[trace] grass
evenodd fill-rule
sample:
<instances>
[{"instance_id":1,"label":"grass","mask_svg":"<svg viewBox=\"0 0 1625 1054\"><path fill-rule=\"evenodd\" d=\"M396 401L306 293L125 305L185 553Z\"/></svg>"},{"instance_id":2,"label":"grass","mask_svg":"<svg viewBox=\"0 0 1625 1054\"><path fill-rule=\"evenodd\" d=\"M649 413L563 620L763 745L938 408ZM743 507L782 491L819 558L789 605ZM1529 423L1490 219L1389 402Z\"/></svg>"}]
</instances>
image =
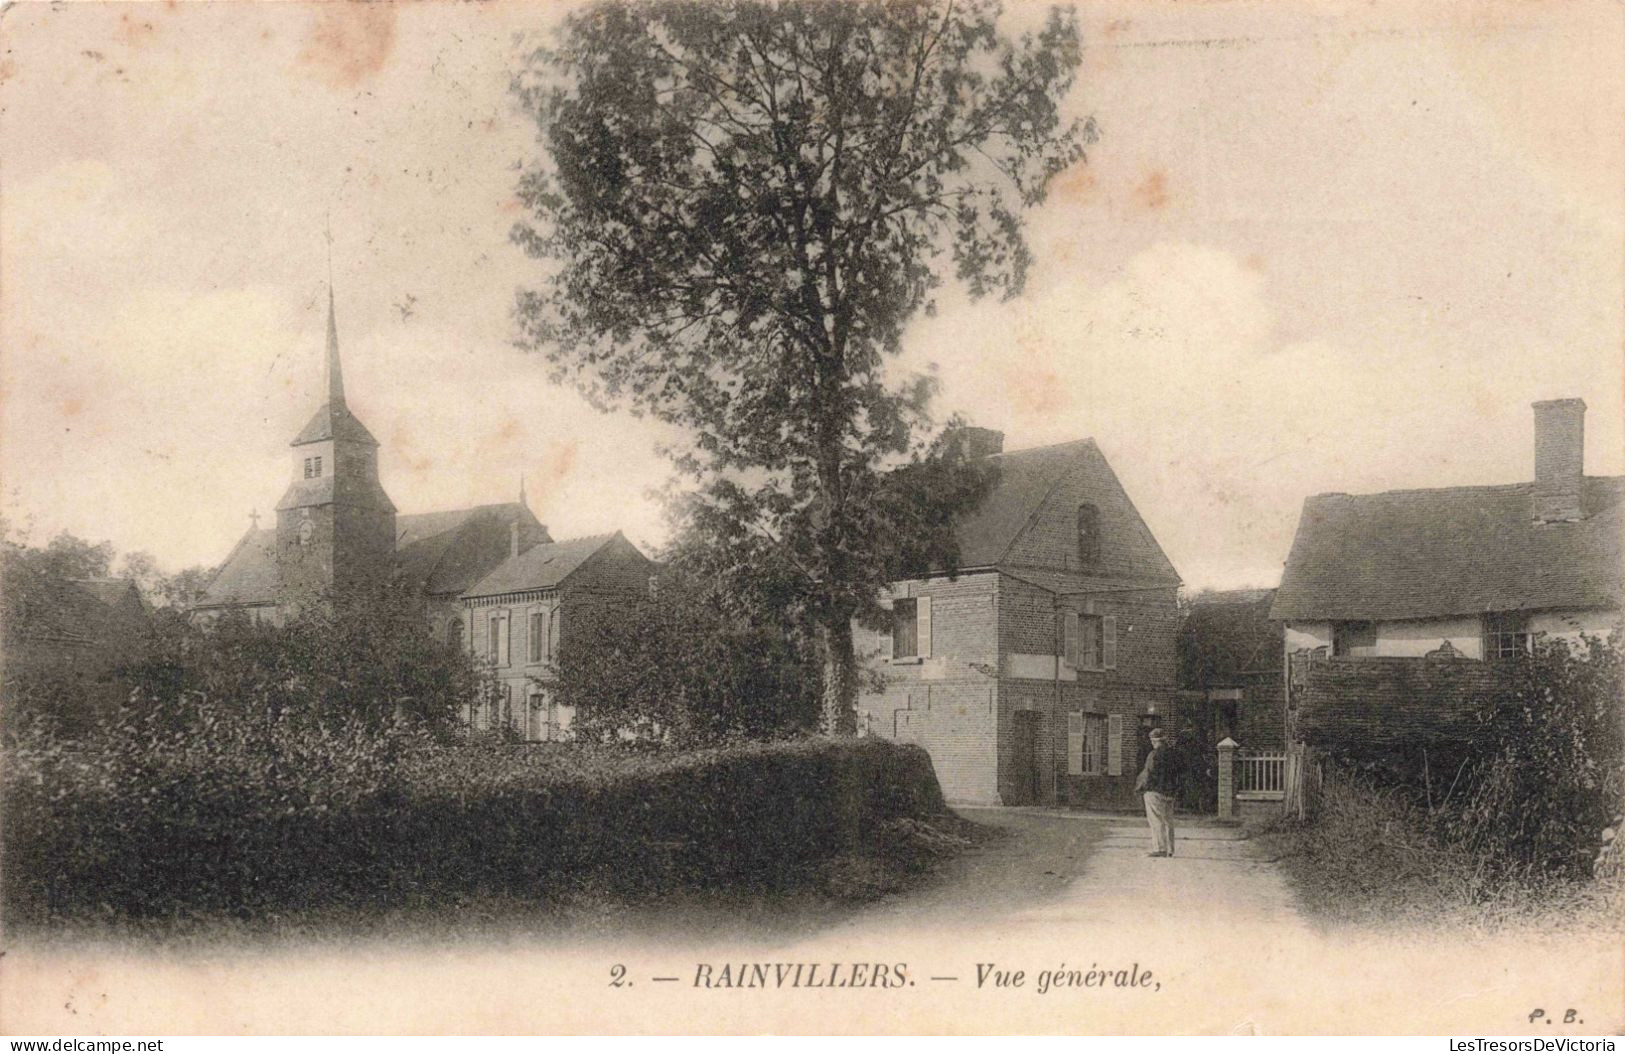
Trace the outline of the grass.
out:
<instances>
[{"instance_id":1,"label":"grass","mask_svg":"<svg viewBox=\"0 0 1625 1054\"><path fill-rule=\"evenodd\" d=\"M1326 781L1316 818L1305 823L1281 819L1261 826L1254 834L1284 868L1307 912L1322 925L1391 930L1437 929L1486 933L1518 928L1567 929L1619 929L1625 901L1620 882L1560 879L1495 866L1488 860L1446 842L1430 830L1423 815L1396 792L1331 777Z\"/></svg>"}]
</instances>

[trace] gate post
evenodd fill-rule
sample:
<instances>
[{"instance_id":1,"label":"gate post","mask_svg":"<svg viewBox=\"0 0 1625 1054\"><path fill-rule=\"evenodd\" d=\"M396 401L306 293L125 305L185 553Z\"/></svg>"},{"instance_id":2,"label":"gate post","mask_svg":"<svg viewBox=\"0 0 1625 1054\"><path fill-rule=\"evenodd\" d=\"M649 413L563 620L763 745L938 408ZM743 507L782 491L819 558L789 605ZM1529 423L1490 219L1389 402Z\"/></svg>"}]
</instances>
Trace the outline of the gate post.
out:
<instances>
[{"instance_id":1,"label":"gate post","mask_svg":"<svg viewBox=\"0 0 1625 1054\"><path fill-rule=\"evenodd\" d=\"M1218 817L1221 821L1232 821L1236 818L1235 795L1235 774L1234 770L1235 754L1239 746L1232 738L1227 737L1217 745Z\"/></svg>"}]
</instances>

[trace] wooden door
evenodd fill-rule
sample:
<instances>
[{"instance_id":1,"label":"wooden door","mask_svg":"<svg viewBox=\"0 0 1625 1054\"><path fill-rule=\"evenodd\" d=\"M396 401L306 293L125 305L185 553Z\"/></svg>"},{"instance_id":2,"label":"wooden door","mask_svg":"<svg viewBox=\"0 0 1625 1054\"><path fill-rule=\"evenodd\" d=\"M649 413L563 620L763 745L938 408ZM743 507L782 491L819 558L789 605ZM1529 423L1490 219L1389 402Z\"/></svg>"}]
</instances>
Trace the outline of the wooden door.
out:
<instances>
[{"instance_id":1,"label":"wooden door","mask_svg":"<svg viewBox=\"0 0 1625 1054\"><path fill-rule=\"evenodd\" d=\"M1039 742L1043 713L1035 710L1017 710L1012 713L1012 772L1010 784L1014 799L1008 804L1021 805L1039 804L1043 801Z\"/></svg>"}]
</instances>

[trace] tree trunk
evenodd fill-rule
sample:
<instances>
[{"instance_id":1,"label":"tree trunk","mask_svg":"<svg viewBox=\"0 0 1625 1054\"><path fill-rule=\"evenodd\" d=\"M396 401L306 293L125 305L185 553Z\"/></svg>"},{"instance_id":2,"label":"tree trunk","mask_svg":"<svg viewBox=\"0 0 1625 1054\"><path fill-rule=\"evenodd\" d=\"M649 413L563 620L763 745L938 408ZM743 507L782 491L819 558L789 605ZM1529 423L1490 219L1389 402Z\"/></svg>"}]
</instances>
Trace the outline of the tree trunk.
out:
<instances>
[{"instance_id":1,"label":"tree trunk","mask_svg":"<svg viewBox=\"0 0 1625 1054\"><path fill-rule=\"evenodd\" d=\"M820 726L825 735L852 736L857 732L856 707L858 682L850 617L839 617L822 627L819 637L823 671L822 698Z\"/></svg>"}]
</instances>

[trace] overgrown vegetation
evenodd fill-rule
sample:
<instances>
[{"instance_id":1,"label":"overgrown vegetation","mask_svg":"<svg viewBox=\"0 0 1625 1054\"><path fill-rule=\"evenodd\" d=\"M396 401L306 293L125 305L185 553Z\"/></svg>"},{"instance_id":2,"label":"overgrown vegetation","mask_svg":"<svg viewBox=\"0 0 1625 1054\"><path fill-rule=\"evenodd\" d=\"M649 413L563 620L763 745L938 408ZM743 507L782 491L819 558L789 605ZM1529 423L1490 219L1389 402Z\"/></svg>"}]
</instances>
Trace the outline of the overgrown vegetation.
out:
<instances>
[{"instance_id":1,"label":"overgrown vegetation","mask_svg":"<svg viewBox=\"0 0 1625 1054\"><path fill-rule=\"evenodd\" d=\"M1625 789L1625 756L1621 726L1621 634L1604 639L1586 636L1573 648L1562 639L1537 644L1529 656L1508 667L1504 691L1481 702L1474 727L1433 755L1443 766L1398 764L1351 749L1325 758L1325 776L1311 822L1281 825L1267 833L1309 904L1331 919L1354 922L1494 925L1547 918L1615 919L1622 900L1618 876L1593 881L1592 869L1607 830L1617 830Z\"/></svg>"},{"instance_id":2,"label":"overgrown vegetation","mask_svg":"<svg viewBox=\"0 0 1625 1054\"><path fill-rule=\"evenodd\" d=\"M620 605L612 618L589 621L563 643L558 662L557 702L575 708L574 735L597 742L632 740L688 747L809 732L818 718L818 665L805 649L798 648L794 627L747 616L718 591L682 569L668 568L658 579L654 596Z\"/></svg>"},{"instance_id":3,"label":"overgrown vegetation","mask_svg":"<svg viewBox=\"0 0 1625 1054\"><path fill-rule=\"evenodd\" d=\"M315 721L287 713L270 721L212 705L187 729L145 715L122 722L89 740L65 741L37 727L18 730L4 752L3 898L8 920L264 917L314 907L360 909L442 904L475 896L537 903L582 892L627 898L690 889L783 893L811 889L849 897L883 892L957 842L924 751L873 740L801 740L681 753L599 748L538 749L437 742L419 726Z\"/></svg>"}]
</instances>

